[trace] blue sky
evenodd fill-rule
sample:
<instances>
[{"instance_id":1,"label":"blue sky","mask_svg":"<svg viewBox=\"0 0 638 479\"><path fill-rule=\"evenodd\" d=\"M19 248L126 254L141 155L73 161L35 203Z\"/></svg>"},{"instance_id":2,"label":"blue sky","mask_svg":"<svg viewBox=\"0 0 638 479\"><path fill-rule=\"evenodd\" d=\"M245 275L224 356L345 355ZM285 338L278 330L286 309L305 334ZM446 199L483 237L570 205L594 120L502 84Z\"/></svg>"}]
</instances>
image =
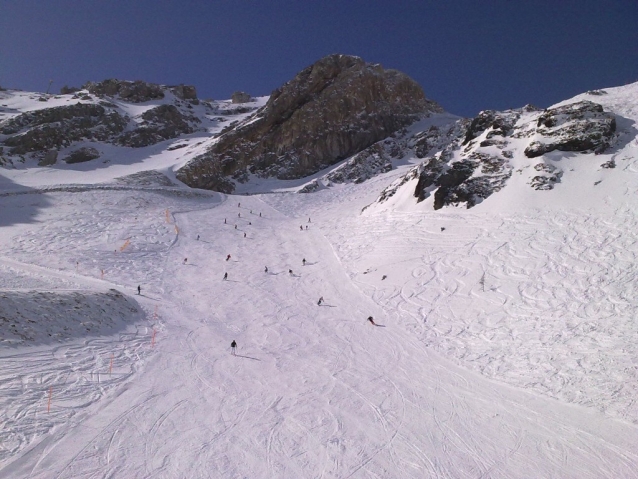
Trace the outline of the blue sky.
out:
<instances>
[{"instance_id":1,"label":"blue sky","mask_svg":"<svg viewBox=\"0 0 638 479\"><path fill-rule=\"evenodd\" d=\"M78 86L89 80L116 78L170 84L184 83L196 86L200 98L227 99L233 91L242 90L256 96L266 95L323 56L333 53L351 54L407 73L421 85L427 95L450 112L469 117L484 109L507 109L530 103L544 107L590 89L615 86L638 81L638 0L539 0L337 1L317 1L109 0L0 0L0 86L45 92L51 79L55 93L65 84Z\"/></svg>"}]
</instances>

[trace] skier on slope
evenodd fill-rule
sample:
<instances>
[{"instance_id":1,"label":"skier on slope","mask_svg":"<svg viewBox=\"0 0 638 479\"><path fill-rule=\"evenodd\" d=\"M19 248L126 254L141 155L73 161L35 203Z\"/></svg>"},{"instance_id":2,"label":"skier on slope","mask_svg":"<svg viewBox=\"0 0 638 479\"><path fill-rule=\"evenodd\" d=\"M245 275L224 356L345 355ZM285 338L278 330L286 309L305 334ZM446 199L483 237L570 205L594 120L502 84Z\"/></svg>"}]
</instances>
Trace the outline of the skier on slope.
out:
<instances>
[{"instance_id":1,"label":"skier on slope","mask_svg":"<svg viewBox=\"0 0 638 479\"><path fill-rule=\"evenodd\" d=\"M229 253L226 258L226 261L229 261L231 259L231 255Z\"/></svg>"},{"instance_id":2,"label":"skier on slope","mask_svg":"<svg viewBox=\"0 0 638 479\"><path fill-rule=\"evenodd\" d=\"M137 289L138 293L138 295L141 295L141 285L138 285Z\"/></svg>"},{"instance_id":3,"label":"skier on slope","mask_svg":"<svg viewBox=\"0 0 638 479\"><path fill-rule=\"evenodd\" d=\"M376 326L376 322L375 324L374 320L372 316L369 316L367 319L371 324Z\"/></svg>"},{"instance_id":4,"label":"skier on slope","mask_svg":"<svg viewBox=\"0 0 638 479\"><path fill-rule=\"evenodd\" d=\"M236 352L237 344L235 340L234 339L231 343L231 353L232 355L236 355Z\"/></svg>"},{"instance_id":5,"label":"skier on slope","mask_svg":"<svg viewBox=\"0 0 638 479\"><path fill-rule=\"evenodd\" d=\"M268 273L268 268L266 265L264 272L265 270L265 273Z\"/></svg>"},{"instance_id":6,"label":"skier on slope","mask_svg":"<svg viewBox=\"0 0 638 479\"><path fill-rule=\"evenodd\" d=\"M228 276L228 274L226 271L223 277L223 280L227 280Z\"/></svg>"},{"instance_id":7,"label":"skier on slope","mask_svg":"<svg viewBox=\"0 0 638 479\"><path fill-rule=\"evenodd\" d=\"M320 306L323 302L324 301L323 297L320 297L317 303L317 305L319 305Z\"/></svg>"},{"instance_id":8,"label":"skier on slope","mask_svg":"<svg viewBox=\"0 0 638 479\"><path fill-rule=\"evenodd\" d=\"M303 257L302 262L303 266L307 265L306 264L306 259L304 258Z\"/></svg>"}]
</instances>

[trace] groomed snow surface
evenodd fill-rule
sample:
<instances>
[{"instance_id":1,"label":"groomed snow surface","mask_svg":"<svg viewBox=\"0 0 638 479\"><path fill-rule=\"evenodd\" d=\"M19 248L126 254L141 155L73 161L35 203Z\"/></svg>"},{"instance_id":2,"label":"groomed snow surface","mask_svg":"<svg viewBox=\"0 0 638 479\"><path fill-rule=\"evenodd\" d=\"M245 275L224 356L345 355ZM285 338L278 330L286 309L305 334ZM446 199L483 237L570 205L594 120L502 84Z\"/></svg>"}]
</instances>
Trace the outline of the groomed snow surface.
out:
<instances>
[{"instance_id":1,"label":"groomed snow surface","mask_svg":"<svg viewBox=\"0 0 638 479\"><path fill-rule=\"evenodd\" d=\"M18 212L2 223L0 274L0 345L1 476L20 478L158 477L219 478L516 478L520 477L625 478L638 475L638 409L635 404L637 355L635 214L627 209L609 218L579 213L473 214L467 211L359 214L360 208L374 199L370 188L360 184L310 195L278 194L244 197L165 191L90 189L4 196L3 207ZM230 341L238 342L236 357L231 354ZM377 327L365 321L372 314Z\"/></svg>"}]
</instances>

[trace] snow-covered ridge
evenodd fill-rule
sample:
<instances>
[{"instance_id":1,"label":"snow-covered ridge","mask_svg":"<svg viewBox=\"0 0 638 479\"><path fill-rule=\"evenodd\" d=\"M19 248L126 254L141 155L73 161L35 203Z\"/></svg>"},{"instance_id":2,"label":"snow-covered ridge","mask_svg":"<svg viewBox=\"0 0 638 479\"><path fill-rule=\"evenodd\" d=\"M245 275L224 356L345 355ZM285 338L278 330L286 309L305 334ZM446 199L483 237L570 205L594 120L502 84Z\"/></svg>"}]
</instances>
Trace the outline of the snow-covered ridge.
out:
<instances>
[{"instance_id":1,"label":"snow-covered ridge","mask_svg":"<svg viewBox=\"0 0 638 479\"><path fill-rule=\"evenodd\" d=\"M481 112L440 151L427 158L384 190L370 210L416 207L438 209L451 206L469 208L488 202L508 208L521 208L549 204L582 204L583 195L596 204L627 181L633 181L633 175L627 173L638 155L636 122L638 114L637 83L623 87L588 92L544 110L529 107L501 112L489 111Z\"/></svg>"},{"instance_id":2,"label":"snow-covered ridge","mask_svg":"<svg viewBox=\"0 0 638 479\"><path fill-rule=\"evenodd\" d=\"M183 93L184 87L168 87L137 82L127 82L134 85L153 86L154 95L126 94L123 90L113 91L90 84L84 89L55 95L8 90L0 91L0 167L8 168L7 176L22 176L15 170L36 169L49 178L48 183L78 182L79 177L90 183L151 169L167 172L172 177L171 171L199 152L229 125L244 118L265 102L264 98L252 99L246 104L234 104L230 101L199 100Z\"/></svg>"}]
</instances>

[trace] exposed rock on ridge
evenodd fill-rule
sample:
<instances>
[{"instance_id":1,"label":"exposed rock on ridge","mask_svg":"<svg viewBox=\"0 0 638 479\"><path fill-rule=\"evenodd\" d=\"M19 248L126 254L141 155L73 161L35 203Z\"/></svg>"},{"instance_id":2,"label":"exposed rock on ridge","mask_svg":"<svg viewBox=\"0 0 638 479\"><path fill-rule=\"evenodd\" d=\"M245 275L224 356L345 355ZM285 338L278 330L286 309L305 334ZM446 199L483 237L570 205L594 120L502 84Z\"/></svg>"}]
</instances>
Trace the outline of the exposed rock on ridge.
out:
<instances>
[{"instance_id":1,"label":"exposed rock on ridge","mask_svg":"<svg viewBox=\"0 0 638 479\"><path fill-rule=\"evenodd\" d=\"M57 149L68 146L72 143L83 139L99 141L110 141L124 130L129 121L111 109L99 105L78 103L74 105L51 108L21 114L14 118L0 122L0 135L14 135L4 140L4 145L12 147L12 154L23 154L31 152L44 152L51 149Z\"/></svg>"},{"instance_id":2,"label":"exposed rock on ridge","mask_svg":"<svg viewBox=\"0 0 638 479\"><path fill-rule=\"evenodd\" d=\"M113 97L117 95L122 99L134 103L140 103L156 99L162 99L165 95L164 90L168 89L177 97L183 100L196 100L197 96L195 87L190 85L164 86L157 84L140 81L129 81L113 79L109 79L99 82L87 82L82 88L88 90L88 92L97 96L109 96Z\"/></svg>"},{"instance_id":3,"label":"exposed rock on ridge","mask_svg":"<svg viewBox=\"0 0 638 479\"><path fill-rule=\"evenodd\" d=\"M615 138L616 122L614 115L604 111L601 105L588 101L580 101L540 111L529 105L521 109L498 112L489 110L480 112L474 119L458 122L464 127L452 136L445 147L387 187L376 201L385 202L409 181L416 180L413 194L419 203L434 194L432 205L435 210L448 205L464 205L471 208L505 186L513 171L512 158L519 147L519 158L535 158L555 150L601 153L612 144ZM538 163L529 165L533 172L527 184L537 190L549 190L562 181L563 171L548 158ZM611 169L616 165L611 160L600 166Z\"/></svg>"},{"instance_id":4,"label":"exposed rock on ridge","mask_svg":"<svg viewBox=\"0 0 638 479\"><path fill-rule=\"evenodd\" d=\"M379 65L368 64L358 57L331 54L302 71L292 80L273 92L267 104L253 116L225 134L203 155L194 159L176 174L179 179L190 186L227 192L235 190L229 177L242 182L250 172L262 177L273 176L279 179L293 179L307 176L361 151L414 121L421 115L431 112L442 112L441 107L426 98L420 86L406 75L395 70L385 70Z\"/></svg>"},{"instance_id":5,"label":"exposed rock on ridge","mask_svg":"<svg viewBox=\"0 0 638 479\"><path fill-rule=\"evenodd\" d=\"M588 101L582 101L546 110L538 117L536 130L537 134L542 135L542 139L532 142L525 150L525 155L530 158L537 157L554 150L565 151L582 151L593 150L600 154L608 147L616 129L616 122L613 114L605 113L601 105Z\"/></svg>"},{"instance_id":6,"label":"exposed rock on ridge","mask_svg":"<svg viewBox=\"0 0 638 479\"><path fill-rule=\"evenodd\" d=\"M0 121L0 146L8 147L7 153L15 158L27 156L37 159L40 167L55 164L57 157L53 158L53 152L72 147L75 143L84 141L101 142L139 148L192 133L200 128L201 120L193 111L193 106L198 104L194 87L182 85L171 87L142 82L131 82L116 80L107 80L97 83L88 83L84 90L65 87L69 100L77 103L24 112ZM152 100L160 105L146 106L142 113L131 118L121 104L129 102L145 102ZM208 103L202 106L200 110L214 111ZM170 91L175 95L159 101ZM40 100L48 101L49 97L41 95ZM54 101L62 98L56 95Z\"/></svg>"}]
</instances>

